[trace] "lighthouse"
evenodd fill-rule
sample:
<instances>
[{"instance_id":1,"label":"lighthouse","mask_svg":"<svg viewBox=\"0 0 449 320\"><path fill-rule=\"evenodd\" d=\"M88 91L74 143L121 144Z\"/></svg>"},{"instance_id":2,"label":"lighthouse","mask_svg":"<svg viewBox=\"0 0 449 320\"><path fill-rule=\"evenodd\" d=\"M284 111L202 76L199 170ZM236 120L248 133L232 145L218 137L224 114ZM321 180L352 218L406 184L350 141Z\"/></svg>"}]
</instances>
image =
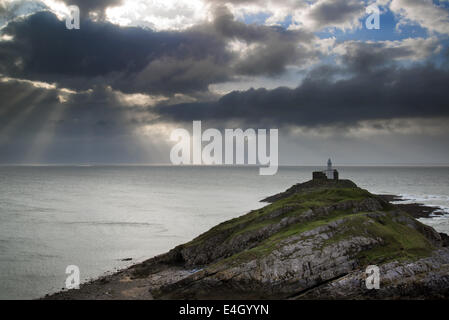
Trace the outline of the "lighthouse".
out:
<instances>
[{"instance_id":1,"label":"lighthouse","mask_svg":"<svg viewBox=\"0 0 449 320\"><path fill-rule=\"evenodd\" d=\"M327 168L324 173L325 173L326 177L329 179L334 179L334 171L332 167L332 162L330 158L329 157L327 164Z\"/></svg>"},{"instance_id":2,"label":"lighthouse","mask_svg":"<svg viewBox=\"0 0 449 320\"><path fill-rule=\"evenodd\" d=\"M314 171L312 175L313 176L313 180L338 180L339 178L339 174L337 170L333 168L331 159L329 158L327 163L327 167L325 170L321 171Z\"/></svg>"}]
</instances>

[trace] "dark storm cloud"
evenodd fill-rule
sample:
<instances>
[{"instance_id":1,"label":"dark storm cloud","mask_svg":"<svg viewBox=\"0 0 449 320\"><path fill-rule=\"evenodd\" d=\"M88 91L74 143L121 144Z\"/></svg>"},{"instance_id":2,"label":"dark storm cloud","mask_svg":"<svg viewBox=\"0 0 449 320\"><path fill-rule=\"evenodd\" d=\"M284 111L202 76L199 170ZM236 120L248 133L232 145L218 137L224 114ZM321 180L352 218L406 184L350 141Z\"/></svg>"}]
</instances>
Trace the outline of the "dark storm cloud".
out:
<instances>
[{"instance_id":1,"label":"dark storm cloud","mask_svg":"<svg viewBox=\"0 0 449 320\"><path fill-rule=\"evenodd\" d=\"M118 89L128 92L144 92L157 93L188 92L207 89L208 84L227 80L229 72L226 67L232 57L225 49L225 42L213 34L199 30L179 32L156 32L139 28L124 28L107 23L98 23L87 20L82 21L80 30L67 30L64 23L48 12L40 12L20 21L12 22L5 28L4 33L14 36L14 41L0 43L1 72L16 77L59 83L62 86L78 89L86 89L97 84L109 84Z\"/></svg>"},{"instance_id":2,"label":"dark storm cloud","mask_svg":"<svg viewBox=\"0 0 449 320\"><path fill-rule=\"evenodd\" d=\"M438 69L430 65L424 65L407 69L401 68L386 68L370 72L358 74L348 79L334 81L326 80L321 76L317 77L309 76L297 89L279 88L272 90L262 89L228 93L216 102L183 104L158 109L163 119L174 121L190 121L198 119L215 121L219 122L229 120L237 121L251 125L266 125L282 127L288 125L312 127L324 125L356 125L358 121L366 120L417 117L449 117L449 91L445 88L449 82L449 71ZM333 73L333 69L329 69L329 73Z\"/></svg>"},{"instance_id":3,"label":"dark storm cloud","mask_svg":"<svg viewBox=\"0 0 449 320\"><path fill-rule=\"evenodd\" d=\"M357 22L365 13L365 9L368 4L362 0L319 0L315 1L299 0L295 1L283 0L269 2L261 0L205 0L214 5L225 5L230 3L235 7L252 5L254 7L259 8L260 12L270 12L270 10L264 10L268 4L289 10L289 13L294 16L294 23L300 25L302 29L314 30L317 31L328 27L343 28L353 28Z\"/></svg>"},{"instance_id":4,"label":"dark storm cloud","mask_svg":"<svg viewBox=\"0 0 449 320\"><path fill-rule=\"evenodd\" d=\"M249 45L254 44L256 45L246 51L243 57L236 61L234 67L235 74L249 75L253 76L258 75L266 75L271 76L278 75L284 72L288 64L299 65L305 64L308 60L318 56L319 52L303 45L312 42L314 37L312 33L296 30L297 31L286 30L280 27L251 24L249 25L234 19L234 17L226 7L218 7L215 12L214 26L218 33L227 38L243 41Z\"/></svg>"},{"instance_id":5,"label":"dark storm cloud","mask_svg":"<svg viewBox=\"0 0 449 320\"><path fill-rule=\"evenodd\" d=\"M312 19L314 23L318 28L322 28L328 26L333 26L345 23L352 20L357 17L362 15L365 11L366 4L362 1L354 0L330 0L319 2L313 7L308 14L308 18Z\"/></svg>"},{"instance_id":6,"label":"dark storm cloud","mask_svg":"<svg viewBox=\"0 0 449 320\"><path fill-rule=\"evenodd\" d=\"M207 92L210 84L232 80L235 75L275 75L283 72L288 64L299 64L317 56L317 52L306 49L302 44L314 39L312 34L302 31L291 31L276 27L245 24L236 20L226 8L220 7L215 11L214 22L178 32L159 32L138 28L125 28L102 22L83 20L81 30L69 30L51 13L41 12L11 23L3 31L14 37L12 41L0 42L0 72L13 77L57 83L61 87L94 91L74 95L66 105L71 119L82 119L87 115L103 130L111 130L125 118L122 109L113 107L120 105L106 88L109 84L113 89L128 93L142 92L154 94L195 93ZM435 51L438 41L423 41L407 44L347 42L340 45L342 66L321 66L311 71L302 84L295 89L281 88L273 90L262 89L231 93L214 102L182 104L155 108L165 121L188 121L197 119L224 120L236 119L249 123L269 123L276 126L289 125L314 126L326 124L354 124L360 120L402 117L427 117L447 115L448 96L442 86L449 80L445 69L438 69L430 65L398 68L395 60L423 58ZM256 49L248 49L243 58L227 50L229 40L239 40ZM144 117L133 117L144 122ZM65 126L74 130L77 126ZM127 113L135 112L130 108Z\"/></svg>"},{"instance_id":7,"label":"dark storm cloud","mask_svg":"<svg viewBox=\"0 0 449 320\"><path fill-rule=\"evenodd\" d=\"M369 42L351 41L345 42L337 46L339 48L343 50L340 57L341 62L351 70L359 73L366 72L373 69L386 67L385 65L394 65L401 60L423 60L440 51L441 46L438 40L434 38L417 38L413 39L409 38L398 42Z\"/></svg>"},{"instance_id":8,"label":"dark storm cloud","mask_svg":"<svg viewBox=\"0 0 449 320\"><path fill-rule=\"evenodd\" d=\"M251 43L251 42L260 41L264 40L272 36L272 34L276 29L271 27L267 27L262 25L251 24L249 25L239 21L234 20L234 16L229 10L229 9L223 6L215 8L214 15L214 19L213 23L216 30L222 35L229 38L237 38L245 41Z\"/></svg>"},{"instance_id":9,"label":"dark storm cloud","mask_svg":"<svg viewBox=\"0 0 449 320\"><path fill-rule=\"evenodd\" d=\"M298 53L298 47L294 43L282 42L275 42L270 45L266 44L261 47L251 51L247 57L241 61L236 62L235 71L243 75L253 75L251 76L264 75L273 76L281 74L286 71L287 64L296 65L300 59L305 59L313 57L308 53L302 57L300 53Z\"/></svg>"},{"instance_id":10,"label":"dark storm cloud","mask_svg":"<svg viewBox=\"0 0 449 320\"><path fill-rule=\"evenodd\" d=\"M216 17L213 23L200 25L187 30L175 32L164 31L158 32L140 28L122 27L103 22L94 22L84 18L80 30L67 30L64 23L48 12L40 12L21 20L10 22L3 32L14 37L12 41L0 42L0 72L9 76L57 83L61 86L77 89L87 89L95 85L109 85L116 89L129 93L142 92L156 94L193 93L207 90L210 84L228 81L239 75L277 75L283 72L288 64L302 64L317 56L317 51L308 49L300 43L310 42L314 35L301 31L289 31L276 27L249 25L234 20L233 16L225 9L216 10ZM229 51L228 45L230 40L239 40L251 46L242 57L239 52Z\"/></svg>"},{"instance_id":11,"label":"dark storm cloud","mask_svg":"<svg viewBox=\"0 0 449 320\"><path fill-rule=\"evenodd\" d=\"M271 90L263 89L233 92L224 96L216 102L183 104L158 109L164 119L178 121L189 121L197 119L205 119L217 122L231 120L249 124L281 126L288 125L314 127L322 125L356 125L359 121L375 119L449 117L449 93L444 88L449 80L449 68L436 67L432 64L419 62L439 52L440 42L432 38L424 39L418 38L395 42L370 42L366 43L352 41L344 42L338 45L340 65L321 65L311 70L301 85L294 89L282 88ZM407 68L400 61L409 61ZM449 62L447 52L443 54ZM418 61L410 65L411 60Z\"/></svg>"}]
</instances>

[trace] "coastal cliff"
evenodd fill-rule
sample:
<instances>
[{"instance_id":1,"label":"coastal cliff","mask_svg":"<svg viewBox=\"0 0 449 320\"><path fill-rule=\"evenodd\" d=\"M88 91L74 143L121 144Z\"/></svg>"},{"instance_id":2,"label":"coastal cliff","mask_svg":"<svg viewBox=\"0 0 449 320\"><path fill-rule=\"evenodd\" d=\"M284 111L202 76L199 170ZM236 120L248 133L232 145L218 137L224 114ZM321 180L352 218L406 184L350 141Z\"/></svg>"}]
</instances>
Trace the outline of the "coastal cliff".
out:
<instances>
[{"instance_id":1,"label":"coastal cliff","mask_svg":"<svg viewBox=\"0 0 449 320\"><path fill-rule=\"evenodd\" d=\"M399 207L378 196L358 187L350 180L313 180L293 186L284 192L264 199L269 205L218 225L189 242L178 246L166 253L119 272L82 285L79 290L70 290L47 296L48 299L354 299L449 298L449 244L448 237L421 223ZM380 290L368 290L365 285L365 268L369 265L377 265L380 269Z\"/></svg>"}]
</instances>

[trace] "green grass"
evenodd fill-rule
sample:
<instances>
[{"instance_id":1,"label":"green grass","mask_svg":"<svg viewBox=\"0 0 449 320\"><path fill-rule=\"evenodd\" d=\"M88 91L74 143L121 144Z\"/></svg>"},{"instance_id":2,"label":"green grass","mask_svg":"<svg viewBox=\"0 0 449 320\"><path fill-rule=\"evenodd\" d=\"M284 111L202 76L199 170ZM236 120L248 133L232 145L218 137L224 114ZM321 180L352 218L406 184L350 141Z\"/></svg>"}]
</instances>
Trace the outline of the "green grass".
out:
<instances>
[{"instance_id":1,"label":"green grass","mask_svg":"<svg viewBox=\"0 0 449 320\"><path fill-rule=\"evenodd\" d=\"M394 218L393 210L395 205L385 204L382 212L375 216L370 216L368 212L360 212L354 213L352 209L344 210L335 210L326 215L316 215L308 218L303 221L287 226L274 234L268 235L254 247L235 254L212 265L208 268L219 268L224 265L231 266L267 256L277 248L283 245L283 241L295 236L299 236L297 241L306 239L304 233L337 220L343 219L342 223L337 227L330 239L317 243L315 250L322 250L339 242L355 237L382 238L382 244L376 245L370 249L352 253L361 266L383 263L394 260L413 260L430 255L434 248L423 234ZM317 188L293 194L257 210L253 210L247 214L221 223L183 246L187 247L199 245L216 236L222 236L224 244L238 236L258 230L270 225L279 223L283 218L290 216L299 216L311 209L333 205L349 201L361 201L368 198L376 198L366 190L358 188ZM286 209L285 211L273 217L269 215L280 209Z\"/></svg>"},{"instance_id":2,"label":"green grass","mask_svg":"<svg viewBox=\"0 0 449 320\"><path fill-rule=\"evenodd\" d=\"M392 216L387 216L381 221L368 225L365 232L369 235L380 237L385 240L385 245L379 246L359 253L357 257L362 264L371 264L382 263L394 260L402 261L407 260L415 260L430 255L434 248L432 244L427 240L423 234L412 228L403 224L393 221ZM354 231L360 222L355 220L352 227Z\"/></svg>"},{"instance_id":3,"label":"green grass","mask_svg":"<svg viewBox=\"0 0 449 320\"><path fill-rule=\"evenodd\" d=\"M352 209L344 210L335 210L326 215L317 215L306 221L290 225L271 235L254 247L235 254L214 264L210 268L239 264L266 256L282 244L283 240L299 235L298 241L307 238L301 235L308 231L340 219L345 219L338 227L332 238L320 243L320 247L314 250L321 250L338 242L353 237L362 236L372 238L382 238L383 244L354 254L360 265L377 264L393 260L413 260L430 255L434 248L424 235L410 227L393 219L393 213L388 211L396 207L386 203L383 208L383 214L373 217L368 216L369 212L361 212L353 213ZM254 231L279 222L287 216L300 216L310 209L328 206L347 201L361 201L365 199L376 197L366 190L358 188L324 188L295 194L277 201L260 209L252 211L247 214L222 223L183 246L191 246L200 245L212 237L223 234L223 243L245 233ZM288 208L285 212L274 217L270 218L270 214L282 208Z\"/></svg>"},{"instance_id":4,"label":"green grass","mask_svg":"<svg viewBox=\"0 0 449 320\"><path fill-rule=\"evenodd\" d=\"M226 263L237 264L267 255L273 251L283 240L293 236L301 235L303 233L328 224L334 221L352 216L366 215L366 213L353 213L349 210L338 210L323 218L318 220L315 220L304 223L293 224L274 234L265 240L259 245L255 247L236 254L222 261L221 263ZM302 240L306 238L303 236Z\"/></svg>"},{"instance_id":5,"label":"green grass","mask_svg":"<svg viewBox=\"0 0 449 320\"><path fill-rule=\"evenodd\" d=\"M322 219L293 225L273 235L254 248L240 252L216 264L215 267L219 266L223 264L230 265L234 265L260 258L269 254L279 246L283 240L293 236L300 235L305 232L330 223L340 219L346 219L338 228L342 231L341 232L325 242L319 250L338 242L352 237L361 236L376 238L381 238L385 241L383 245L379 245L371 249L359 252L356 256L362 266L373 264L383 263L395 260L401 261L408 260L412 261L430 255L434 248L430 242L420 233L414 229L398 222L394 221L388 212L381 218L370 218L366 212L353 213L346 211L337 211Z\"/></svg>"},{"instance_id":6,"label":"green grass","mask_svg":"<svg viewBox=\"0 0 449 320\"><path fill-rule=\"evenodd\" d=\"M187 247L201 244L204 241L220 232L227 232L230 234L228 238L229 239L241 234L259 229L271 224L276 223L286 216L299 215L310 209L326 206L341 202L350 201L359 201L374 196L367 191L359 188L333 188L329 189L321 189L311 192L294 194L288 197L275 202L260 209L252 211L245 215L229 220L218 225L184 245ZM263 219L271 213L282 208L291 208L291 210L277 217L270 219Z\"/></svg>"},{"instance_id":7,"label":"green grass","mask_svg":"<svg viewBox=\"0 0 449 320\"><path fill-rule=\"evenodd\" d=\"M314 192L293 194L293 195L275 202L267 207L263 208L269 212L287 205L300 205L305 208L311 208L324 206L346 201L359 201L369 197L374 197L366 190L358 188L333 188L331 189L327 189L319 190Z\"/></svg>"}]
</instances>

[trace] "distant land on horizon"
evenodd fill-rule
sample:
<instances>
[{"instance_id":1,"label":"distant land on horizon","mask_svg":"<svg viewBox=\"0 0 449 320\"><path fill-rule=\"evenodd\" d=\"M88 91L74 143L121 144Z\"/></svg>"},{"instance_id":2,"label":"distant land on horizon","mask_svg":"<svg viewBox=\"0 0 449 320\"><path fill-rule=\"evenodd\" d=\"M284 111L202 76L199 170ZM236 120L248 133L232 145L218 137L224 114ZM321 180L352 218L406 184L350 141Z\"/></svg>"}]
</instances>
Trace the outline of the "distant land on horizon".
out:
<instances>
[{"instance_id":1,"label":"distant land on horizon","mask_svg":"<svg viewBox=\"0 0 449 320\"><path fill-rule=\"evenodd\" d=\"M160 166L169 167L171 166L176 167L233 167L239 168L244 167L259 167L259 165L204 165L206 164L198 165L174 165L170 163L0 163L0 166L73 166L86 167L93 166L91 167L100 166L151 166L156 167ZM374 164L376 163L368 164L352 164L345 163L341 164L336 164L335 167L449 167L449 163L386 163ZM279 168L286 167L323 167L326 165L320 164L279 164Z\"/></svg>"}]
</instances>

